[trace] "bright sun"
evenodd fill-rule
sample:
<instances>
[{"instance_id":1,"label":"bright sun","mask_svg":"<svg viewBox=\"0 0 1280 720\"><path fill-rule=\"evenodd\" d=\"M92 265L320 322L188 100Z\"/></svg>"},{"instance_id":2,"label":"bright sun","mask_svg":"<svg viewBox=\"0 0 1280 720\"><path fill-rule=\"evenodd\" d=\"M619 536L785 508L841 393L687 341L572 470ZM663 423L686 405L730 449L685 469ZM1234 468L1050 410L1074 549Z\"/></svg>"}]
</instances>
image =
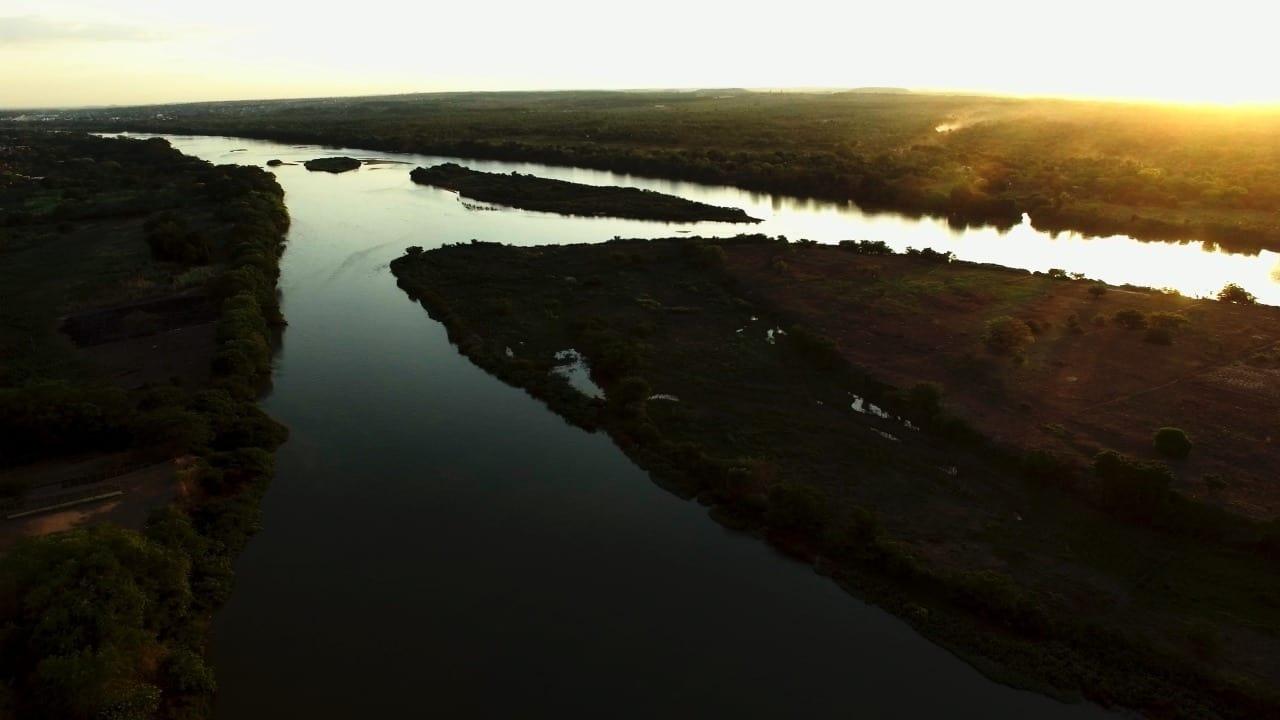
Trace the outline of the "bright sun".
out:
<instances>
[{"instance_id":1,"label":"bright sun","mask_svg":"<svg viewBox=\"0 0 1280 720\"><path fill-rule=\"evenodd\" d=\"M1208 103L1280 104L1280 89L1266 77L1276 60L1272 35L1277 11L1263 3L1221 0L1209 8L1168 4L1156 10L1113 1L1082 0L1069 6L996 0L955 3L908 1L878 6L798 0L768 10L729 1L654 0L625 18L626 32L594 1L412 3L401 0L364 0L354 23L350 7L297 1L223 0L212 13L206 3L116 0L107 11L91 0L10 0L0 17L0 64L24 69L0 88L0 107L456 90L705 87L824 87L891 86L930 90Z\"/></svg>"}]
</instances>

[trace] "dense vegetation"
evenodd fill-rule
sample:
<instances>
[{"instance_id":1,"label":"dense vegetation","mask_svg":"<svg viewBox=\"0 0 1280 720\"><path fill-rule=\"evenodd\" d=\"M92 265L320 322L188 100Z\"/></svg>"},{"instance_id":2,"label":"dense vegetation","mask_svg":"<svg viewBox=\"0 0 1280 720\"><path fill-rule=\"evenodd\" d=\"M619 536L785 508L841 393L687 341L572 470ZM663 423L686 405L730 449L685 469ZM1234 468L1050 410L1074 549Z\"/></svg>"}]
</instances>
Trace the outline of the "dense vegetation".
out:
<instances>
[{"instance_id":1,"label":"dense vegetation","mask_svg":"<svg viewBox=\"0 0 1280 720\"><path fill-rule=\"evenodd\" d=\"M715 206L653 191L627 187L602 187L514 173L508 175L475 171L453 163L446 163L428 168L418 167L411 172L412 182L452 190L464 197L523 209L571 215L627 218L676 222L718 221L723 222L755 222L741 209Z\"/></svg>"},{"instance_id":2,"label":"dense vegetation","mask_svg":"<svg viewBox=\"0 0 1280 720\"><path fill-rule=\"evenodd\" d=\"M0 250L0 269L12 283L0 341L0 466L82 452L128 448L156 457L188 456L179 478L186 491L176 505L157 509L142 532L103 524L22 540L0 560L0 675L5 679L0 715L27 718L196 718L209 716L215 682L203 659L210 614L229 594L232 561L256 526L258 500L272 472L272 452L286 431L258 409L254 398L269 376L271 331L281 323L275 289L287 215L275 179L257 168L212 165L183 156L162 141L105 140L80 134L29 134L0 136L0 205L6 230ZM135 294L195 296L216 308L216 356L202 358L212 368L202 385L154 383L138 387L116 387L57 332L57 316L66 310L134 299ZM103 256L114 258L120 267L103 267ZM51 255L70 248L80 255Z\"/></svg>"},{"instance_id":3,"label":"dense vegetation","mask_svg":"<svg viewBox=\"0 0 1280 720\"><path fill-rule=\"evenodd\" d=\"M354 170L361 166L361 161L350 157L341 156L312 159L303 163L305 168L310 171L326 172L336 174ZM281 163L277 160L275 164L279 165Z\"/></svg>"},{"instance_id":4,"label":"dense vegetation","mask_svg":"<svg viewBox=\"0 0 1280 720\"><path fill-rule=\"evenodd\" d=\"M59 119L86 127L221 134L384 150L563 164L737 186L790 195L855 201L864 208L944 215L959 223L1015 224L1025 211L1038 227L1101 234L1123 233L1146 239L1206 239L1240 251L1280 246L1280 116L1275 113L1059 101L906 94L846 93L769 93L711 90L698 92L459 93L250 103L213 103L62 114Z\"/></svg>"},{"instance_id":5,"label":"dense vegetation","mask_svg":"<svg viewBox=\"0 0 1280 720\"><path fill-rule=\"evenodd\" d=\"M871 244L831 248L753 236L719 242L695 238L522 248L475 242L427 252L415 247L391 265L402 287L442 322L463 353L505 381L525 388L575 424L604 429L663 485L708 505L718 522L757 533L961 652L996 661L1010 680L1057 693L1076 693L1170 717L1255 717L1276 713L1274 640L1280 629L1275 603L1280 581L1268 566L1266 526L1222 514L1170 491L1174 473L1162 462L1102 449L1085 471L1051 451L1016 447L957 416L958 407L941 385L931 382L892 385L846 359L846 338L830 328L866 326L872 318L822 298L787 307L774 288L809 288L825 278L807 274L842 257L876 264L857 272L839 268L837 294L856 297L863 287L892 302L885 290L921 277L941 288L951 273L1007 273L1013 293L1035 286L1078 290L1082 302L1097 302L1085 283L988 268L923 256L887 256ZM979 331L966 335L979 348L995 337L997 357L1021 348L1023 360L982 365L990 373L1032 373L1041 359L1026 342L1057 343L1043 321L999 316L985 339ZM569 346L583 353L606 398L598 401L576 391L552 370L556 351ZM889 322L902 333L902 316ZM1141 440L1150 451L1151 430Z\"/></svg>"}]
</instances>

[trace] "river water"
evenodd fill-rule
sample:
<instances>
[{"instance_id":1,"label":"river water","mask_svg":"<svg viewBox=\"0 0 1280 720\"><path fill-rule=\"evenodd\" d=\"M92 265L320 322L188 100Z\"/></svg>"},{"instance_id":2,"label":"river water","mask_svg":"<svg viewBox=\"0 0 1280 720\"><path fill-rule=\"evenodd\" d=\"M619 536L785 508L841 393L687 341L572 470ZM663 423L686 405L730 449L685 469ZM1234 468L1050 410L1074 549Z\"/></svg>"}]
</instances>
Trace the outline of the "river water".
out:
<instances>
[{"instance_id":1,"label":"river water","mask_svg":"<svg viewBox=\"0 0 1280 720\"><path fill-rule=\"evenodd\" d=\"M276 168L293 221L282 265L283 309L289 322L265 408L292 429L264 504L264 527L238 561L236 591L216 619L212 657L219 683L217 717L228 720L428 717L626 717L1091 718L1107 715L1092 704L1066 704L995 683L892 616L862 602L758 540L726 531L707 517L705 509L660 490L603 436L571 427L522 392L493 379L456 353L442 328L398 289L386 265L409 245L429 246L473 238L525 244L596 241L615 236L665 236L688 226L464 208L451 193L410 184L408 170L439 159L378 155L411 163L374 165L341 176L308 172L298 165ZM1008 249L1020 258L1016 237L978 231L957 239L942 225L685 184L623 178L593 171L467 161L475 168L511 170L597 183L639 184L769 217L760 231L793 237L885 239L895 245L963 246L974 260ZM334 152L229 138L171 137L177 149L214 162L300 161ZM1193 256L1221 272L1260 261L1195 251ZM1061 268L1089 254L1065 240ZM692 227L702 234L737 233L735 226L705 224ZM1131 278L1159 263L1158 249Z\"/></svg>"}]
</instances>

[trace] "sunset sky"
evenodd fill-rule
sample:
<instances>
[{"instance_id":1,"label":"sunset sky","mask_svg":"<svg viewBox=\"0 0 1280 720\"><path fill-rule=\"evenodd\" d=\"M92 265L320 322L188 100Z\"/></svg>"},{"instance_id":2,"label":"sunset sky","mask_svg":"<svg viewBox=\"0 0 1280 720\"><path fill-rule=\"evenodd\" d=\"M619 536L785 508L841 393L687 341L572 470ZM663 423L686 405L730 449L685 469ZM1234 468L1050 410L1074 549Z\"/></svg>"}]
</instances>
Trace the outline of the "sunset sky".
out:
<instances>
[{"instance_id":1,"label":"sunset sky","mask_svg":"<svg viewBox=\"0 0 1280 720\"><path fill-rule=\"evenodd\" d=\"M141 1L0 0L0 108L460 90L697 87L823 87L898 86L916 89L1194 102L1280 104L1280 86L1273 74L1280 56L1272 37L1280 13L1255 0L1191 4L1103 2L1043 3L994 0L936 3L907 0L862 9L851 3L796 1L773 4L656 0L628 5L585 1L416 3L376 0L338 4L229 0L212 3Z\"/></svg>"}]
</instances>

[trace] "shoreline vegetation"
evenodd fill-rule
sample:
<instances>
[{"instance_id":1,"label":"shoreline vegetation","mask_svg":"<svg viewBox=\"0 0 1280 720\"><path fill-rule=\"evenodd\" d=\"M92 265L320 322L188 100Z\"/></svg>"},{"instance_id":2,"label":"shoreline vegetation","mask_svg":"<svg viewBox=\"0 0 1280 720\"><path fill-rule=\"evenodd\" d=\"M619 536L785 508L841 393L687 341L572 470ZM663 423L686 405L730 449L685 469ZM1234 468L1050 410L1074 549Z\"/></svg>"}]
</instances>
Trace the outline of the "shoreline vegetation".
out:
<instances>
[{"instance_id":1,"label":"shoreline vegetation","mask_svg":"<svg viewBox=\"0 0 1280 720\"><path fill-rule=\"evenodd\" d=\"M603 187L544 178L514 172L509 175L471 170L453 163L446 163L435 166L415 168L409 175L414 183L450 190L466 198L520 209L569 215L597 217L611 217L672 222L692 222L709 221L733 223L749 223L760 222L740 209L711 205L653 191L627 187Z\"/></svg>"},{"instance_id":2,"label":"shoreline vegetation","mask_svg":"<svg viewBox=\"0 0 1280 720\"><path fill-rule=\"evenodd\" d=\"M1026 212L1037 229L1166 241L1204 240L1238 253L1280 248L1280 114L1115 103L899 93L837 92L825 93L708 90L688 92L570 92L452 93L258 102L228 102L59 112L49 120L64 126L166 133L226 135L278 141L493 160L524 161L692 181L836 202L853 201L867 211L946 217L954 225L1015 226Z\"/></svg>"},{"instance_id":3,"label":"shoreline vegetation","mask_svg":"<svg viewBox=\"0 0 1280 720\"><path fill-rule=\"evenodd\" d=\"M852 592L887 609L999 680L1064 698L1081 697L1162 717L1245 718L1276 715L1280 585L1273 563L1280 552L1280 525L1225 510L1187 485L1186 455L1234 456L1209 447L1209 439L1172 428L1143 427L1146 447L1121 453L1100 442L1115 436L1068 422L1046 434L1070 437L1076 451L995 432L955 380L943 385L930 373L964 353L937 343L969 344L974 351L963 371L981 391L1002 386L1014 413L1022 412L1019 390L1040 388L1038 372L1064 357L1059 346L1072 343L1133 344L1117 361L1149 374L1164 354L1191 353L1196 332L1216 332L1208 319L1233 315L1272 324L1272 309L1231 302L1199 301L1070 278L957 262L931 251L895 255L878 242L828 247L756 236L731 239L616 240L596 245L518 247L472 241L425 252L414 246L390 265L401 287L445 327L462 354L503 381L524 389L574 425L605 432L662 487L708 506L711 517L727 527L760 536ZM886 372L904 357L862 352L872 340L841 331L864 325L870 314L831 301L855 297L890 317L873 328L883 346L901 345L935 361ZM1100 302L1123 302L1082 340L1069 321L1032 331L1049 307ZM569 356L583 356L604 398L589 397L555 370ZM1143 341L1127 308L1161 328L1165 312L1190 317L1167 346L1160 332ZM911 332L957 321L972 314L977 327L922 341ZM974 276L981 286L1007 287L1003 296L972 299ZM950 316L941 309L965 296L970 303Z\"/></svg>"},{"instance_id":4,"label":"shoreline vegetation","mask_svg":"<svg viewBox=\"0 0 1280 720\"><path fill-rule=\"evenodd\" d=\"M77 133L14 133L0 131L0 192L4 200L0 269L13 292L0 331L0 467L7 503L22 502L32 487L13 479L49 475L64 465L96 468L88 483L114 475L119 457L173 469L163 501L150 506L124 492L122 502L141 502L137 525L98 522L17 540L0 558L0 717L43 718L209 718L217 681L204 659L213 613L232 591L232 563L258 526L260 500L273 473L273 452L288 432L259 409L256 399L270 380L273 339L283 325L276 288L288 217L281 187L261 168L206 163L183 155L161 140L102 139ZM186 355L182 368L148 365L157 344L176 336Z\"/></svg>"}]
</instances>

